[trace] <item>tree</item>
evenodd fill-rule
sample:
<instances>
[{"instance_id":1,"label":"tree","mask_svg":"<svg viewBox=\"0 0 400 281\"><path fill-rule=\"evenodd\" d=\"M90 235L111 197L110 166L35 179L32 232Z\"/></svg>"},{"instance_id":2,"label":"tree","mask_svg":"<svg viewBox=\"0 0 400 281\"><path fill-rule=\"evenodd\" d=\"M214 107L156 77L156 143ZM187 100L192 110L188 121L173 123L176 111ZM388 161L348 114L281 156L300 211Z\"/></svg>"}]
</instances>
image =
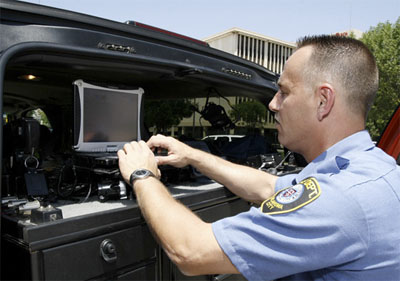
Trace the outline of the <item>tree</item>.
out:
<instances>
[{"instance_id":1,"label":"tree","mask_svg":"<svg viewBox=\"0 0 400 281\"><path fill-rule=\"evenodd\" d=\"M266 107L261 103L255 100L251 101L248 101L237 104L233 107L234 109L230 111L231 118L232 117L236 119L236 120L240 118L247 123L247 126L251 128L255 128L262 123L266 115Z\"/></svg>"},{"instance_id":2,"label":"tree","mask_svg":"<svg viewBox=\"0 0 400 281\"><path fill-rule=\"evenodd\" d=\"M183 118L189 117L193 114L192 105L188 100L184 99L178 99L176 100L153 100L145 101L144 105L145 115L145 122L147 126L152 127L156 127L156 133L165 133L170 127L178 125Z\"/></svg>"},{"instance_id":3,"label":"tree","mask_svg":"<svg viewBox=\"0 0 400 281\"><path fill-rule=\"evenodd\" d=\"M27 113L27 117L31 117L38 121L41 124L39 125L43 125L51 129L51 125L46 114L45 113L42 109L38 108L38 109L33 110Z\"/></svg>"},{"instance_id":4,"label":"tree","mask_svg":"<svg viewBox=\"0 0 400 281\"><path fill-rule=\"evenodd\" d=\"M361 39L369 48L375 56L379 70L380 79L379 80L379 89L374 103L368 116L366 125L373 139L377 140L382 133L386 125L395 109L400 102L400 16L394 25L388 22L384 23L380 23L365 33Z\"/></svg>"}]
</instances>

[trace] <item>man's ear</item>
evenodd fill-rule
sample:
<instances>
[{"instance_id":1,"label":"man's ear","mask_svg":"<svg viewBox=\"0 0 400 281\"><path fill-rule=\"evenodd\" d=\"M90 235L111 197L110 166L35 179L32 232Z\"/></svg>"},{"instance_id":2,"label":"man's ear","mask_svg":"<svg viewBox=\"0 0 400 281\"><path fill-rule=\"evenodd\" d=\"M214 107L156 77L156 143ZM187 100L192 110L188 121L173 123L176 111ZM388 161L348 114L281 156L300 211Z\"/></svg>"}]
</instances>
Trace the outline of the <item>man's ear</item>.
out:
<instances>
[{"instance_id":1,"label":"man's ear","mask_svg":"<svg viewBox=\"0 0 400 281\"><path fill-rule=\"evenodd\" d=\"M333 87L329 84L325 83L326 84L321 85L318 89L319 104L317 114L318 120L321 121L326 117L328 116L333 107L335 100L335 92Z\"/></svg>"}]
</instances>

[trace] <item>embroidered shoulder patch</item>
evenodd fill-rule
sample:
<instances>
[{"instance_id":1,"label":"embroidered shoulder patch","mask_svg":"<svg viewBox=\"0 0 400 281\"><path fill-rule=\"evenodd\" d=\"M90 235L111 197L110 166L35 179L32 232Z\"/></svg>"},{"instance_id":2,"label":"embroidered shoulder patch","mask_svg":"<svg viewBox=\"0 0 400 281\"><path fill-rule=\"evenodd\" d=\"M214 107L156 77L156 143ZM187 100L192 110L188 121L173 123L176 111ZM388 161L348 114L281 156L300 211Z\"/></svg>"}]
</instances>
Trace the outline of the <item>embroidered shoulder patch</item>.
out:
<instances>
[{"instance_id":1,"label":"embroidered shoulder patch","mask_svg":"<svg viewBox=\"0 0 400 281\"><path fill-rule=\"evenodd\" d=\"M298 184L281 190L276 193L271 197L263 202L260 207L262 212L268 214L279 214L291 212L296 210L310 203L319 197L321 193L320 187L316 179L312 177L305 179Z\"/></svg>"}]
</instances>

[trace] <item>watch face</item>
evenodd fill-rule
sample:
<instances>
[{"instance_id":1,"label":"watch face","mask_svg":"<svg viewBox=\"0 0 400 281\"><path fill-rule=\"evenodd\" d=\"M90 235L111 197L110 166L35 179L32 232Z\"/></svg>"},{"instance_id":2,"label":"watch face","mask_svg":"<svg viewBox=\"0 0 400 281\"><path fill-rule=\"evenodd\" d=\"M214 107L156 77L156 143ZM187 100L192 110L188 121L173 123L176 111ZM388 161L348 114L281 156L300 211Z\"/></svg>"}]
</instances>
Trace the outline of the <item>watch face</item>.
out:
<instances>
[{"instance_id":1,"label":"watch face","mask_svg":"<svg viewBox=\"0 0 400 281\"><path fill-rule=\"evenodd\" d=\"M135 175L139 177L144 176L148 174L148 171L146 170L138 170L134 173L137 174Z\"/></svg>"},{"instance_id":2,"label":"watch face","mask_svg":"<svg viewBox=\"0 0 400 281\"><path fill-rule=\"evenodd\" d=\"M133 185L133 182L137 179L143 179L148 177L151 176L155 177L153 173L151 171L144 169L137 169L139 170L135 170L131 175L129 181L130 185L134 186Z\"/></svg>"}]
</instances>

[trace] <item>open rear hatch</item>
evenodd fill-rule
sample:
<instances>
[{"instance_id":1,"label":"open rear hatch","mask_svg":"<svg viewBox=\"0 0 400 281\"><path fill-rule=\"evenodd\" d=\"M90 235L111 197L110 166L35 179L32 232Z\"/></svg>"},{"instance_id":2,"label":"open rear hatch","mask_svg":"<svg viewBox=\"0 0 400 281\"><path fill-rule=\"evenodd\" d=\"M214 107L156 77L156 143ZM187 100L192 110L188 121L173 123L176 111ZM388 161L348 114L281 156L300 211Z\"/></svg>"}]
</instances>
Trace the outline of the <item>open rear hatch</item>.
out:
<instances>
[{"instance_id":1,"label":"open rear hatch","mask_svg":"<svg viewBox=\"0 0 400 281\"><path fill-rule=\"evenodd\" d=\"M76 93L74 82L79 81L110 89L143 89L143 103L151 101L189 100L193 101L193 115L201 110L194 99L201 98L208 101L212 98L226 100L231 97L244 97L258 100L265 104L275 95L277 75L254 63L212 48L203 42L134 22L129 24L121 23L47 7L6 0L0 2L1 14L0 68L1 111L5 123L2 141L2 162L3 194L26 195L24 178L27 168L26 159L39 158L31 166L37 166L44 171L49 187L60 193L60 182L64 180L65 166L72 161L76 165L76 134L77 128ZM48 120L47 129L45 125L35 126L30 114L39 109L43 112ZM141 139L146 140L151 133L144 121L149 111L144 110L139 123ZM197 128L179 132L182 138L188 139ZM100 182L107 182L107 169L101 176ZM115 116L122 116L122 111L115 107ZM65 177L74 178L75 171L71 170ZM71 179L69 185L76 185L75 180Z\"/></svg>"}]
</instances>

